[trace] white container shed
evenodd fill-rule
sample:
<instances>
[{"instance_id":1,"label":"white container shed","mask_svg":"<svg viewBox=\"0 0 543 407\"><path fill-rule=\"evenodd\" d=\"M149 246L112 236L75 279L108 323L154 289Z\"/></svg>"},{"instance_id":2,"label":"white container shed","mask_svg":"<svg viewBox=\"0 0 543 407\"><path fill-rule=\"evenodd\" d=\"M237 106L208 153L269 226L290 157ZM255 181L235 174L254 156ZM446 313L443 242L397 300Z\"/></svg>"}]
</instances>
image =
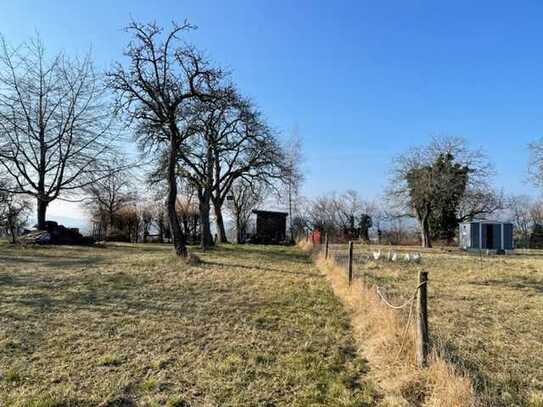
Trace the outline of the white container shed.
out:
<instances>
[{"instance_id":1,"label":"white container shed","mask_svg":"<svg viewBox=\"0 0 543 407\"><path fill-rule=\"evenodd\" d=\"M513 251L513 225L509 222L505 222L486 220L474 220L470 222L461 223L459 226L459 243L460 247L466 250L474 249L479 250Z\"/></svg>"}]
</instances>

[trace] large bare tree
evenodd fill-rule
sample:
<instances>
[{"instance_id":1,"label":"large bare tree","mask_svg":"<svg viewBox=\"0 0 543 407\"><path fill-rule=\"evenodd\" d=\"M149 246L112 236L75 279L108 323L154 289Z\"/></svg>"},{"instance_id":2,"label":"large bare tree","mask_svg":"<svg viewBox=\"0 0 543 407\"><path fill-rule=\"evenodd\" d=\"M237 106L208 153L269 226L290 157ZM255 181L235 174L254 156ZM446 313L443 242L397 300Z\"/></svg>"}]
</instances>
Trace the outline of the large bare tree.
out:
<instances>
[{"instance_id":1,"label":"large bare tree","mask_svg":"<svg viewBox=\"0 0 543 407\"><path fill-rule=\"evenodd\" d=\"M222 243L227 241L222 211L225 200L234 182L241 179L272 184L284 173L284 156L279 142L260 114L249 101L243 100L230 85L216 92L212 100L195 102L192 112L193 118L186 124L186 131L190 136L186 148L180 151L180 170L183 176L189 179L198 191L201 226L201 245L203 249L211 245L210 219L210 202L213 203L217 224L218 233Z\"/></svg>"},{"instance_id":2,"label":"large bare tree","mask_svg":"<svg viewBox=\"0 0 543 407\"><path fill-rule=\"evenodd\" d=\"M133 36L125 52L128 62L127 66L117 63L108 74L108 84L116 91L119 111L123 113L129 123L135 124L140 145L146 153L157 153L159 159L165 151L168 190L167 197L167 212L176 253L181 256L187 256L186 237L180 225L175 206L177 195L177 168L180 150L185 146L187 134L181 130L181 123L185 117L188 102L195 98L206 99L212 95L212 84L221 76L221 72L211 67L199 51L182 40L181 36L193 27L187 23L180 25L174 23L171 29L166 32L155 24L142 24L133 21L126 29Z\"/></svg>"},{"instance_id":3,"label":"large bare tree","mask_svg":"<svg viewBox=\"0 0 543 407\"><path fill-rule=\"evenodd\" d=\"M227 242L222 211L223 205L234 183L242 179L249 183L266 184L270 187L277 182L285 171L285 158L284 151L273 131L266 123L260 112L258 112L248 100L240 100L234 104L230 114L224 115L216 128L217 132L216 142L212 145L214 166L213 186L211 196L214 208L220 240L223 242Z\"/></svg>"},{"instance_id":4,"label":"large bare tree","mask_svg":"<svg viewBox=\"0 0 543 407\"><path fill-rule=\"evenodd\" d=\"M107 152L111 149L110 130L110 111L106 103L104 88L94 68L90 55L80 59L71 59L62 54L49 57L41 38L36 38L15 48L10 47L2 37L0 43L0 164L11 177L11 193L28 195L36 198L38 228L43 229L45 225L47 206L56 199L68 197L88 184L91 178L96 179L101 170L101 165L108 157Z\"/></svg>"}]
</instances>

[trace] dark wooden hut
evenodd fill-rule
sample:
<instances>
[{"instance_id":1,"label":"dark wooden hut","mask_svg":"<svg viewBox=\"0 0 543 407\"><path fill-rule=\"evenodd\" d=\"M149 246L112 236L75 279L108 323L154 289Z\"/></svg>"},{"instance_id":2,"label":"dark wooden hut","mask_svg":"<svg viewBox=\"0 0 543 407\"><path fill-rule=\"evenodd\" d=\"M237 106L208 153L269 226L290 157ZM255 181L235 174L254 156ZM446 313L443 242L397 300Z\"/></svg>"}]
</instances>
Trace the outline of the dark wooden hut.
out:
<instances>
[{"instance_id":1,"label":"dark wooden hut","mask_svg":"<svg viewBox=\"0 0 543 407\"><path fill-rule=\"evenodd\" d=\"M256 229L255 242L267 244L277 244L286 241L286 221L288 214L284 212L271 211L257 210L253 210L253 213L256 214Z\"/></svg>"}]
</instances>

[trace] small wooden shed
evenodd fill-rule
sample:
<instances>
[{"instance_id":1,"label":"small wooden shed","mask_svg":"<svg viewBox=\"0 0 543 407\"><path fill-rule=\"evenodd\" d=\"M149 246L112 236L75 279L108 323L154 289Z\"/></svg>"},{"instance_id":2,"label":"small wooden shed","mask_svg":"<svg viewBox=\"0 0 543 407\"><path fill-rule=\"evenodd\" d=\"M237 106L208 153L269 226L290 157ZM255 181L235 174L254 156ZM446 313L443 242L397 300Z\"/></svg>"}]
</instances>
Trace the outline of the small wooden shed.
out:
<instances>
[{"instance_id":1,"label":"small wooden shed","mask_svg":"<svg viewBox=\"0 0 543 407\"><path fill-rule=\"evenodd\" d=\"M459 241L460 247L466 250L474 249L476 250L513 251L513 223L488 220L474 220L470 222L461 223L459 227Z\"/></svg>"},{"instance_id":2,"label":"small wooden shed","mask_svg":"<svg viewBox=\"0 0 543 407\"><path fill-rule=\"evenodd\" d=\"M259 243L270 244L275 244L283 242L286 240L286 221L288 214L284 212L271 211L257 210L253 210L253 213L256 214L256 232L255 241Z\"/></svg>"}]
</instances>

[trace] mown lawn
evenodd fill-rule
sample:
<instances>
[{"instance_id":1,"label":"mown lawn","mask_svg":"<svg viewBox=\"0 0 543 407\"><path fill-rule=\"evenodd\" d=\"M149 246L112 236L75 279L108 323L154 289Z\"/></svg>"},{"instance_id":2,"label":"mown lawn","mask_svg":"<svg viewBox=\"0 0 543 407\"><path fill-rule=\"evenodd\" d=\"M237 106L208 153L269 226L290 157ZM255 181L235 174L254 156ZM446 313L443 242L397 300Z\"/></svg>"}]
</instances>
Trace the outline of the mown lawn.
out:
<instances>
[{"instance_id":1,"label":"mown lawn","mask_svg":"<svg viewBox=\"0 0 543 407\"><path fill-rule=\"evenodd\" d=\"M201 255L203 264L188 266L171 255L171 247L164 245L109 245L104 248L68 247L17 247L0 243L0 405L31 406L128 406L135 405L202 406L373 406L376 396L372 384L366 376L367 364L357 356L347 315L307 256L294 248L255 246L225 246Z\"/></svg>"},{"instance_id":2,"label":"mown lawn","mask_svg":"<svg viewBox=\"0 0 543 407\"><path fill-rule=\"evenodd\" d=\"M455 249L435 249L423 251L421 265L363 260L363 256L371 253L379 248L359 245L354 247L356 278L365 278L371 283L383 287L383 291L398 304L411 296L417 284L417 274L419 270L429 271L429 302L430 332L435 343L446 350L455 363L465 368L471 375L485 405L490 406L543 406L543 252L535 251L508 256L486 256L470 255ZM417 248L380 247L384 255L391 249L398 252L421 251ZM334 246L333 250L339 249L346 254L346 247Z\"/></svg>"}]
</instances>

